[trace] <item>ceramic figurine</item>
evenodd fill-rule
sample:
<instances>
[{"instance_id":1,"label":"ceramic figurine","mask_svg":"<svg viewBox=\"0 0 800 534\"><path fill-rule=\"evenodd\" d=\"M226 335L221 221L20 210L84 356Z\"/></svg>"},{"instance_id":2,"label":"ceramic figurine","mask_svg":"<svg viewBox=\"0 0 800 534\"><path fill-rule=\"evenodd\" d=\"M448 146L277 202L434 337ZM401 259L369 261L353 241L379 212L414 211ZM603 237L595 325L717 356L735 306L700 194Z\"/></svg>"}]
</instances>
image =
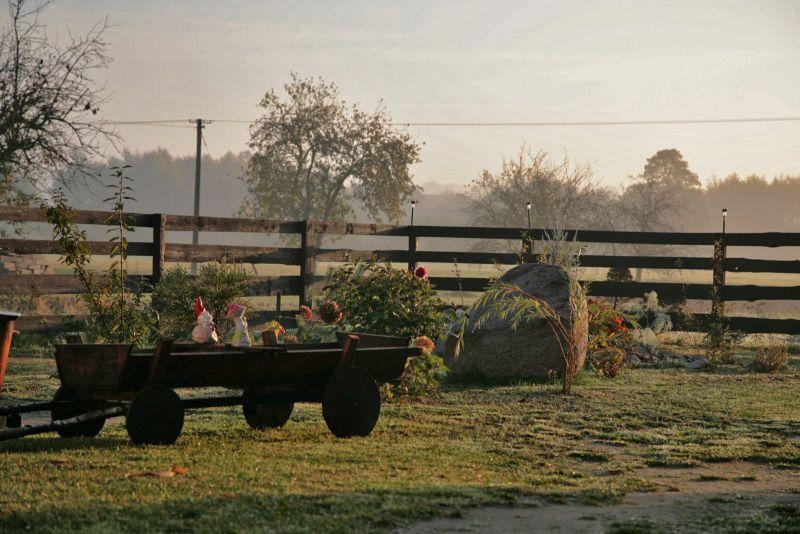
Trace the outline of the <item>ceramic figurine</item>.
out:
<instances>
[{"instance_id":1,"label":"ceramic figurine","mask_svg":"<svg viewBox=\"0 0 800 534\"><path fill-rule=\"evenodd\" d=\"M249 334L247 321L245 315L246 307L239 304L230 304L225 318L233 321L234 327L229 339L229 343L234 346L241 347L248 347L252 344Z\"/></svg>"},{"instance_id":2,"label":"ceramic figurine","mask_svg":"<svg viewBox=\"0 0 800 534\"><path fill-rule=\"evenodd\" d=\"M197 324L192 332L192 339L198 343L217 343L219 339L215 327L212 315L204 308L201 297L197 296L195 302L195 311L197 318Z\"/></svg>"}]
</instances>

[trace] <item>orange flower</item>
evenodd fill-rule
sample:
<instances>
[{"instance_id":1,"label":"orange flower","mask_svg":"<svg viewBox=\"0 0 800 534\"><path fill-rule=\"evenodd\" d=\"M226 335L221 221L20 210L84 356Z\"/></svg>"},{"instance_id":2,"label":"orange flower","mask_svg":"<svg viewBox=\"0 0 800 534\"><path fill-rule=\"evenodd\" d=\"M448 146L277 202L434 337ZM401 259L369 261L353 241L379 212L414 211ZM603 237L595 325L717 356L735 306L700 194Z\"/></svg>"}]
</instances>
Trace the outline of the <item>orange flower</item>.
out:
<instances>
[{"instance_id":1,"label":"orange flower","mask_svg":"<svg viewBox=\"0 0 800 534\"><path fill-rule=\"evenodd\" d=\"M432 353L435 347L435 343L427 336L420 336L413 339L411 344L414 346L422 349L423 353L428 354Z\"/></svg>"}]
</instances>

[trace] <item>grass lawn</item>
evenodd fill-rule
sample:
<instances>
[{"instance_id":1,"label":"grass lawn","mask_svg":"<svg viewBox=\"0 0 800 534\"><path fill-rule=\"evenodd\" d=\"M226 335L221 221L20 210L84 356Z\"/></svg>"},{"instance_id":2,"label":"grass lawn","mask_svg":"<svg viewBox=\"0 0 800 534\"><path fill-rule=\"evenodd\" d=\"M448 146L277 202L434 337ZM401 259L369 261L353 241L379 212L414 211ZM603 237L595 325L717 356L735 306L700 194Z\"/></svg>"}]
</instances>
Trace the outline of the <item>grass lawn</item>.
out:
<instances>
[{"instance_id":1,"label":"grass lawn","mask_svg":"<svg viewBox=\"0 0 800 534\"><path fill-rule=\"evenodd\" d=\"M735 366L709 373L676 369L624 369L617 379L609 381L584 372L573 396L562 396L557 385L521 384L495 386L448 384L438 398L407 404L385 404L377 427L369 438L336 440L326 428L318 405L298 405L285 428L261 432L249 430L237 407L190 412L178 443L168 447L131 447L121 422L112 420L96 439L62 439L50 435L0 443L0 530L82 531L218 531L222 530L337 531L386 530L434 517L457 516L472 505L521 503L523 498L539 495L549 500L594 504L617 501L628 492L664 490L646 476L647 468L685 466L742 460L800 473L800 363L794 354L790 370L774 375L757 375ZM54 364L49 358L12 357L1 403L24 399L48 399L57 386ZM170 478L125 476L148 471L167 471L175 464L187 472Z\"/></svg>"}]
</instances>

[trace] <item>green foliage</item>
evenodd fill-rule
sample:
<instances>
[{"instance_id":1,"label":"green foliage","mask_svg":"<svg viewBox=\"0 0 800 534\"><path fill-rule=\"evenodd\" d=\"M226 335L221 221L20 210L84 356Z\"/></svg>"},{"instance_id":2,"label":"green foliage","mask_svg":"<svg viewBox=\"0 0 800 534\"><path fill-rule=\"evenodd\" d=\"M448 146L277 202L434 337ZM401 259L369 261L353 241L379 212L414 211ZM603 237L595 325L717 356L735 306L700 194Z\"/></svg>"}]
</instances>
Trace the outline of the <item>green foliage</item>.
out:
<instances>
[{"instance_id":1,"label":"green foliage","mask_svg":"<svg viewBox=\"0 0 800 534\"><path fill-rule=\"evenodd\" d=\"M163 272L161 278L154 288L151 299L151 305L158 314L159 318L159 330L161 334L171 337L183 337L191 330L191 325L195 322L194 301L196 295L196 285L186 269L182 266L176 265Z\"/></svg>"},{"instance_id":2,"label":"green foliage","mask_svg":"<svg viewBox=\"0 0 800 534\"><path fill-rule=\"evenodd\" d=\"M446 317L440 310L444 304L426 278L418 278L407 271L394 268L388 263L370 261L350 263L329 271L324 291L325 298L337 302L344 312L345 320L354 330L379 334L416 337L425 336L435 339L444 333Z\"/></svg>"},{"instance_id":3,"label":"green foliage","mask_svg":"<svg viewBox=\"0 0 800 534\"><path fill-rule=\"evenodd\" d=\"M712 317L706 329L703 339L703 344L706 350L706 356L711 364L729 363L733 361L736 351L741 344L744 337L744 333L730 329L726 317Z\"/></svg>"},{"instance_id":4,"label":"green foliage","mask_svg":"<svg viewBox=\"0 0 800 534\"><path fill-rule=\"evenodd\" d=\"M251 216L290 220L295 219L342 220L352 215L355 203L362 206L372 219L379 219L383 213L393 220L400 216L404 202L415 189L409 168L419 161L420 148L408 133L397 128L381 103L371 114L342 102L336 84L292 75L292 80L284 85L286 99L271 91L267 92L259 104L265 113L253 126L249 145L252 153L247 176L248 195L241 212Z\"/></svg>"},{"instance_id":5,"label":"green foliage","mask_svg":"<svg viewBox=\"0 0 800 534\"><path fill-rule=\"evenodd\" d=\"M633 337L627 324L631 321L615 310L609 302L602 300L589 298L587 302L587 306L589 330L589 340L587 348L587 357L591 365L598 373L607 378L614 378L618 373L626 354L630 352L634 344Z\"/></svg>"},{"instance_id":6,"label":"green foliage","mask_svg":"<svg viewBox=\"0 0 800 534\"><path fill-rule=\"evenodd\" d=\"M224 316L228 304L238 302L244 294L252 278L241 265L222 263L207 263L199 266L196 283L196 291L202 298L205 306L217 321Z\"/></svg>"},{"instance_id":7,"label":"green foliage","mask_svg":"<svg viewBox=\"0 0 800 534\"><path fill-rule=\"evenodd\" d=\"M240 301L251 279L241 266L234 264L224 264L208 263L200 266L196 278L191 277L183 266L172 266L163 273L161 279L154 289L151 304L159 317L159 329L162 334L174 337L182 337L187 336L196 320L193 304L195 297L200 296L206 308L216 320L219 328L228 304Z\"/></svg>"},{"instance_id":8,"label":"green foliage","mask_svg":"<svg viewBox=\"0 0 800 534\"><path fill-rule=\"evenodd\" d=\"M294 333L299 343L328 343L337 341L337 337L336 333L340 331L351 331L352 327L347 322L331 323L327 323L321 320L317 317L306 319L301 316L296 317L297 327Z\"/></svg>"},{"instance_id":9,"label":"green foliage","mask_svg":"<svg viewBox=\"0 0 800 534\"><path fill-rule=\"evenodd\" d=\"M88 306L86 330L90 340L117 343L133 343L144 344L152 342L156 333L157 317L142 296L146 288L138 285L126 293L127 284L125 266L127 240L125 233L128 227L125 219L124 204L127 189L119 187L120 198L116 194L107 200L114 201L114 213L107 223L116 222L111 242L115 244L112 253L117 259L102 277L96 277L90 266L92 256L86 243L86 233L75 224L63 190L57 189L52 195L51 202L40 201L40 205L53 229L53 238L57 239L62 249L61 262L70 266L82 285L82 290L79 296ZM114 176L123 184L121 169L115 169Z\"/></svg>"},{"instance_id":10,"label":"green foliage","mask_svg":"<svg viewBox=\"0 0 800 534\"><path fill-rule=\"evenodd\" d=\"M393 384L385 384L382 388L382 398L389 401L396 399L414 399L434 395L439 391L442 379L446 376L448 370L441 356L428 352L424 352L419 356L412 358L403 374L398 382Z\"/></svg>"}]
</instances>

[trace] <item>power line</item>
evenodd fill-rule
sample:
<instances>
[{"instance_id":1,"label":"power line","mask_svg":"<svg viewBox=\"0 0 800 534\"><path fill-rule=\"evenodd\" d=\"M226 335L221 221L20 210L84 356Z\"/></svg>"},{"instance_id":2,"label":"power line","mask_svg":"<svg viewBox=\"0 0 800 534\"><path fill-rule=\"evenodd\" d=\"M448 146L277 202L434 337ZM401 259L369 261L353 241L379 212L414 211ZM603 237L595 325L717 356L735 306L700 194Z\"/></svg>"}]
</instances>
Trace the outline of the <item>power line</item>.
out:
<instances>
[{"instance_id":1,"label":"power line","mask_svg":"<svg viewBox=\"0 0 800 534\"><path fill-rule=\"evenodd\" d=\"M221 189L225 200L229 208L231 215L235 214L231 203L226 190L220 178L215 174L213 174L214 177ZM210 150L206 141L205 137L201 131L201 138L204 146L209 157L213 159L213 157L210 153Z\"/></svg>"},{"instance_id":2,"label":"power line","mask_svg":"<svg viewBox=\"0 0 800 534\"><path fill-rule=\"evenodd\" d=\"M782 122L800 122L800 116L783 116L779 117L749 117L727 118L675 119L659 119L645 120L571 121L487 122L428 121L410 122L393 121L391 124L395 126L418 127L566 127L617 126L664 125L699 124L769 123ZM187 120L169 119L162 120L114 121L103 121L97 124L126 126L137 125L173 125L177 123L185 123ZM234 124L254 124L258 120L216 119L212 122Z\"/></svg>"}]
</instances>

